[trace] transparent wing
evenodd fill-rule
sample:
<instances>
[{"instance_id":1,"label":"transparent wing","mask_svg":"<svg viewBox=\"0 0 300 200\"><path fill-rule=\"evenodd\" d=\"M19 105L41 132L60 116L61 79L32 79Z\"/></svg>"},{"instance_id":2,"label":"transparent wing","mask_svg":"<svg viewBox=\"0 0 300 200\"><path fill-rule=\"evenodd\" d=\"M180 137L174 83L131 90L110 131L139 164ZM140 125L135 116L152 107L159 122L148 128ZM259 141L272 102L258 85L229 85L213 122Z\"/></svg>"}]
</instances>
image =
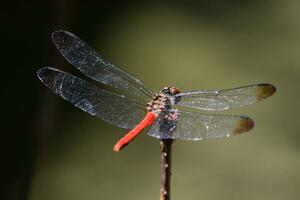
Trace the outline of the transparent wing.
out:
<instances>
[{"instance_id":1,"label":"transparent wing","mask_svg":"<svg viewBox=\"0 0 300 200\"><path fill-rule=\"evenodd\" d=\"M180 93L175 96L175 103L179 105L185 106L192 107L199 109L211 111L225 110L244 106L252 104L264 99L272 95L276 90L275 86L268 84L259 84L255 85L251 85L237 88L221 90L199 91L194 92Z\"/></svg>"},{"instance_id":2,"label":"transparent wing","mask_svg":"<svg viewBox=\"0 0 300 200\"><path fill-rule=\"evenodd\" d=\"M52 37L55 44L58 49L63 56L73 65L77 68L83 73L89 77L97 81L114 87L120 89L126 90L132 94L142 98L143 100L146 99L154 94L149 90L146 87L141 81L107 61L90 47L73 34L66 31L60 30L53 32Z\"/></svg>"},{"instance_id":3,"label":"transparent wing","mask_svg":"<svg viewBox=\"0 0 300 200\"><path fill-rule=\"evenodd\" d=\"M143 105L135 100L127 97L123 95L116 94L108 91L102 90L95 86L72 75L64 72L57 69L51 68L43 68L38 70L37 74L40 80L53 91L57 94L89 114L94 115L112 124L122 128L131 129L144 117L145 113L145 109Z\"/></svg>"},{"instance_id":4,"label":"transparent wing","mask_svg":"<svg viewBox=\"0 0 300 200\"><path fill-rule=\"evenodd\" d=\"M236 135L249 130L253 128L254 124L253 120L247 117L241 116L219 115L207 115L198 113L186 112L180 111L176 109L171 109L173 110L166 111L160 114L158 118L154 123L151 128L148 134L153 137L163 139L174 139L197 140L201 140L217 138L228 137L232 135Z\"/></svg>"}]
</instances>

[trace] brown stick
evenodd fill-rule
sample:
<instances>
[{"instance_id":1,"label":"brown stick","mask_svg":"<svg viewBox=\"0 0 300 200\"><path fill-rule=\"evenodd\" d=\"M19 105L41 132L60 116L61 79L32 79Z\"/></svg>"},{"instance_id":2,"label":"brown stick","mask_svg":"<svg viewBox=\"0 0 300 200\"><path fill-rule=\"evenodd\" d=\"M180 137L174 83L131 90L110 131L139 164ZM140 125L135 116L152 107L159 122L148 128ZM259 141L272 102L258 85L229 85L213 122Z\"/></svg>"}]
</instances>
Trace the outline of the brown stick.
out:
<instances>
[{"instance_id":1,"label":"brown stick","mask_svg":"<svg viewBox=\"0 0 300 200\"><path fill-rule=\"evenodd\" d=\"M160 196L160 200L170 200L170 194L171 168L171 151L173 140L171 139L162 139L160 143L161 149L161 177Z\"/></svg>"}]
</instances>

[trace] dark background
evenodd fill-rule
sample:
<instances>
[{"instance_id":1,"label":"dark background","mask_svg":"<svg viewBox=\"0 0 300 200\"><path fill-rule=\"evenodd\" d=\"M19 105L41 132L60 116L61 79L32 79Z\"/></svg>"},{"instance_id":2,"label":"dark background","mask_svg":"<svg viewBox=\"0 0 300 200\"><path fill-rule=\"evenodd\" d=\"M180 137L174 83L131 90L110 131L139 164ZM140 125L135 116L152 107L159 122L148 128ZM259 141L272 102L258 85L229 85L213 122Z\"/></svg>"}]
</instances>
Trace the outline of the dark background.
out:
<instances>
[{"instance_id":1,"label":"dark background","mask_svg":"<svg viewBox=\"0 0 300 200\"><path fill-rule=\"evenodd\" d=\"M256 127L249 133L226 140L217 140L198 142L177 141L174 145L172 192L172 199L252 199L299 199L300 171L300 140L298 128L299 121L300 41L300 2L291 0L285 1L173 1L162 3L158 1L56 1L1 2L0 10L1 62L2 73L1 82L1 123L1 193L0 199L60 200L61 199L84 200L105 199L157 199L159 195L159 142L143 134L120 153L113 153L112 148L114 143L127 132L108 124L83 112L56 96L40 83L36 76L37 69L44 66L52 66L82 76L66 62L55 48L51 40L51 32L58 29L66 29L76 34L106 58L142 80L155 91L167 85L175 85L183 91L202 89L228 88L256 83L269 82L277 86L278 90L274 97L255 105L227 112L251 116L256 122Z\"/></svg>"}]
</instances>

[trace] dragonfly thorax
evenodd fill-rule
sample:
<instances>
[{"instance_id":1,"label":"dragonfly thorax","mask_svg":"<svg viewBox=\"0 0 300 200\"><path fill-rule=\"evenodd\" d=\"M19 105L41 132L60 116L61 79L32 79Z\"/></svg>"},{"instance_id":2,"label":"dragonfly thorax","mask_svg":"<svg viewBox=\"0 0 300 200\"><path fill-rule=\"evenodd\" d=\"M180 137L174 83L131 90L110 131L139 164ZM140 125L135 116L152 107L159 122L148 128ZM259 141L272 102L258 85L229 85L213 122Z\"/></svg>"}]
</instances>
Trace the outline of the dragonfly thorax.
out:
<instances>
[{"instance_id":1,"label":"dragonfly thorax","mask_svg":"<svg viewBox=\"0 0 300 200\"><path fill-rule=\"evenodd\" d=\"M173 87L164 87L159 93L154 95L153 99L148 103L147 102L147 107L146 107L149 112L154 112L158 114L159 113L167 109L171 109L171 106L174 102L175 97L174 96L180 92L177 88Z\"/></svg>"}]
</instances>

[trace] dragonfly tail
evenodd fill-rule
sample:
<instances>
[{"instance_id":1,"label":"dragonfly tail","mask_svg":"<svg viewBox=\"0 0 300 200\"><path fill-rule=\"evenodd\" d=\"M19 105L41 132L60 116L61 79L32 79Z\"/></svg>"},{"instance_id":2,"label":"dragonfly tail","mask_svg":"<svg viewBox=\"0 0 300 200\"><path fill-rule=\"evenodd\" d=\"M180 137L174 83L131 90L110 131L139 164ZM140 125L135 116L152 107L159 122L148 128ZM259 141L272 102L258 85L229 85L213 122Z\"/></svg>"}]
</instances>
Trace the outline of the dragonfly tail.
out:
<instances>
[{"instance_id":1,"label":"dragonfly tail","mask_svg":"<svg viewBox=\"0 0 300 200\"><path fill-rule=\"evenodd\" d=\"M117 142L114 147L114 151L118 152L119 151L131 142L141 131L152 124L157 117L157 114L156 114L152 112L148 112L141 122L133 129Z\"/></svg>"}]
</instances>

